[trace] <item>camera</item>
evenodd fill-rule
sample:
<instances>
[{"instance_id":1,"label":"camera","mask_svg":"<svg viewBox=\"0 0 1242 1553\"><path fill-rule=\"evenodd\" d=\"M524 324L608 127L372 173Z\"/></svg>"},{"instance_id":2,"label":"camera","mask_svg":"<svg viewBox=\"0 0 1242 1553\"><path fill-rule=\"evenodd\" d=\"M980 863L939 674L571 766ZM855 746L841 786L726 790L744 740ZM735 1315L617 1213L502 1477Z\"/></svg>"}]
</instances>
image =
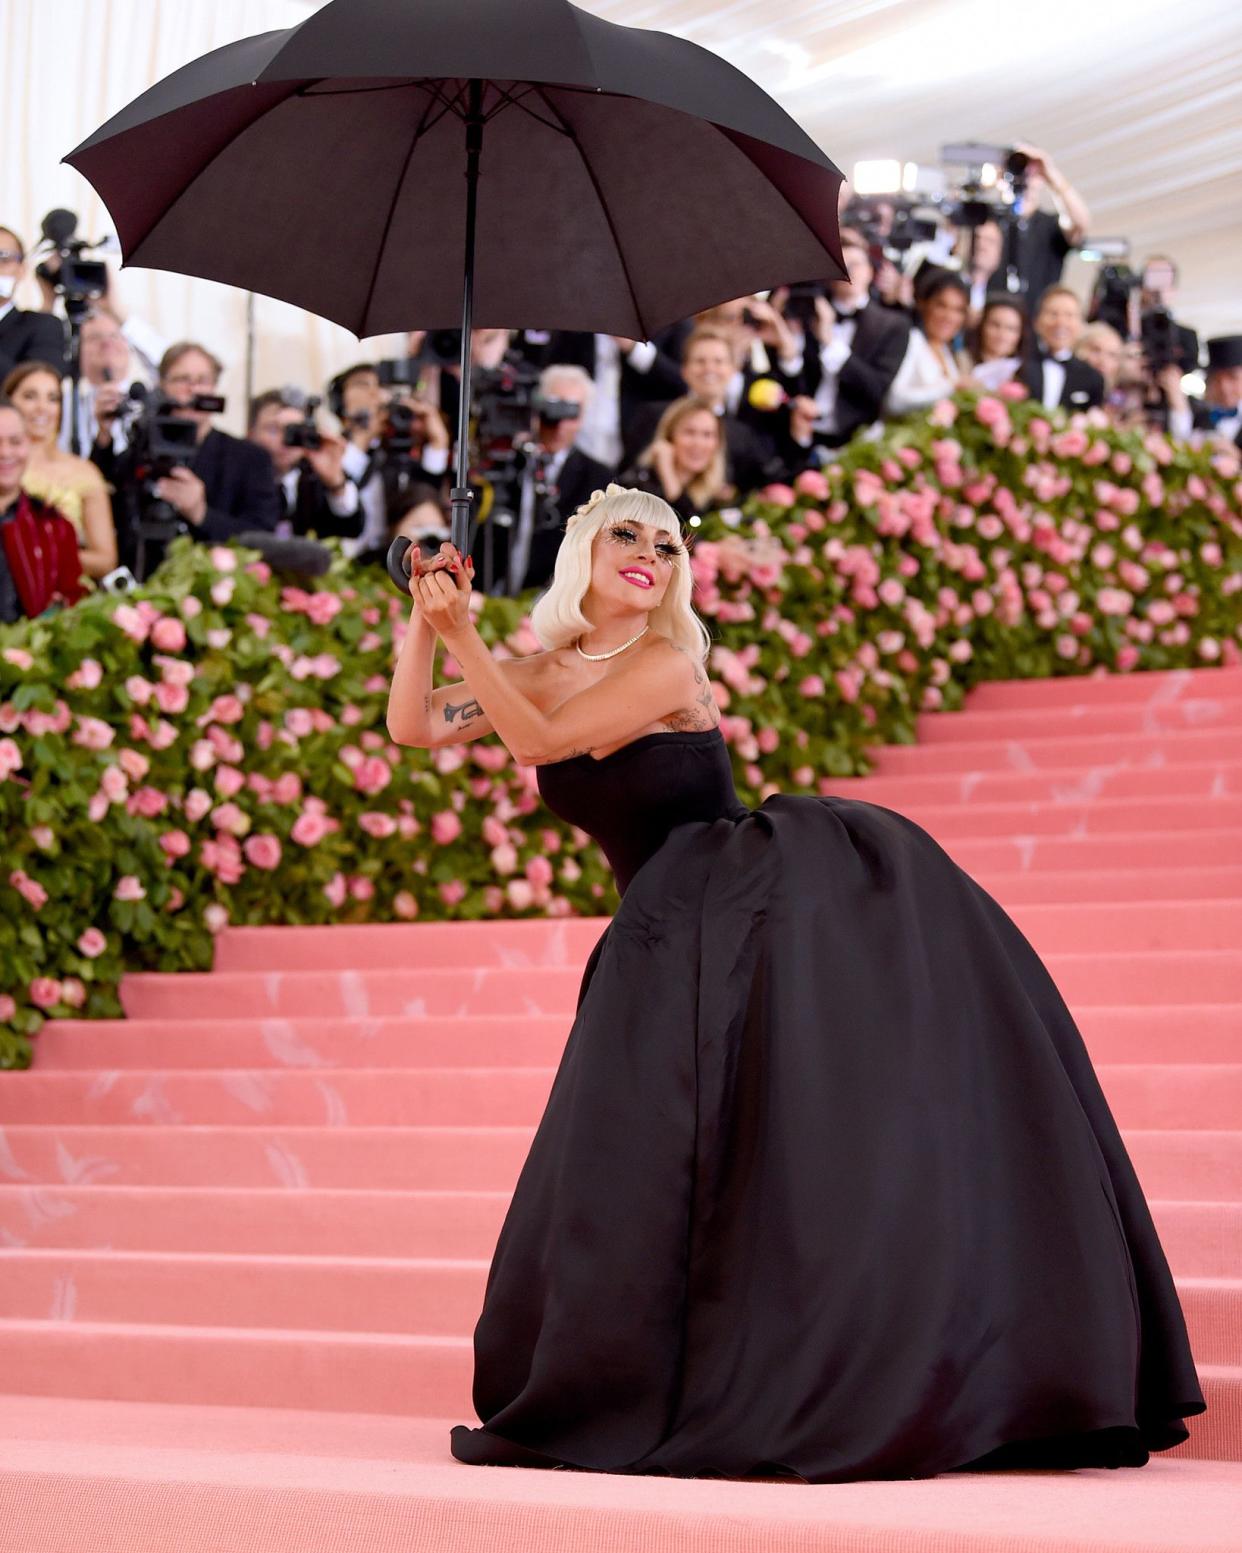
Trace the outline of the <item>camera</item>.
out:
<instances>
[{"instance_id":1,"label":"camera","mask_svg":"<svg viewBox=\"0 0 1242 1553\"><path fill-rule=\"evenodd\" d=\"M36 275L50 284L63 299L71 325L80 325L92 301L106 295L108 287L107 269L103 260L83 259L83 251L100 245L76 236L78 221L75 213L61 208L47 212L41 223L41 241L59 257L58 270L50 269L46 260L36 266Z\"/></svg>"},{"instance_id":2,"label":"camera","mask_svg":"<svg viewBox=\"0 0 1242 1553\"><path fill-rule=\"evenodd\" d=\"M318 397L307 397L302 406L303 418L301 422L286 426L283 432L283 443L285 447L307 450L319 450L323 445L323 439L315 421L315 414L321 402Z\"/></svg>"},{"instance_id":3,"label":"camera","mask_svg":"<svg viewBox=\"0 0 1242 1553\"><path fill-rule=\"evenodd\" d=\"M455 367L460 364L462 331L458 328L427 331L420 350L413 360L422 366Z\"/></svg>"}]
</instances>

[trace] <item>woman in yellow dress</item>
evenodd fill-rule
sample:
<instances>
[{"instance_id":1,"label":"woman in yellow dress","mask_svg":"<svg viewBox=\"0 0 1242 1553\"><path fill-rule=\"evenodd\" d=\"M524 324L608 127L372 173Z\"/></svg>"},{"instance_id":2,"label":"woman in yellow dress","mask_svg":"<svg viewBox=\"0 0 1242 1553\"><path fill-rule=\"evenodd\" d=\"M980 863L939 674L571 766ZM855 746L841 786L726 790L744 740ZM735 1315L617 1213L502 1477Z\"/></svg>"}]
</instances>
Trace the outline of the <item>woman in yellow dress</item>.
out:
<instances>
[{"instance_id":1,"label":"woman in yellow dress","mask_svg":"<svg viewBox=\"0 0 1242 1553\"><path fill-rule=\"evenodd\" d=\"M72 524L77 533L82 570L88 578L101 578L117 566L117 544L108 486L98 468L90 460L75 456L57 446L63 405L62 378L58 369L46 363L34 361L20 364L7 375L0 391L23 416L31 446L30 461L22 483L24 490L56 507Z\"/></svg>"}]
</instances>

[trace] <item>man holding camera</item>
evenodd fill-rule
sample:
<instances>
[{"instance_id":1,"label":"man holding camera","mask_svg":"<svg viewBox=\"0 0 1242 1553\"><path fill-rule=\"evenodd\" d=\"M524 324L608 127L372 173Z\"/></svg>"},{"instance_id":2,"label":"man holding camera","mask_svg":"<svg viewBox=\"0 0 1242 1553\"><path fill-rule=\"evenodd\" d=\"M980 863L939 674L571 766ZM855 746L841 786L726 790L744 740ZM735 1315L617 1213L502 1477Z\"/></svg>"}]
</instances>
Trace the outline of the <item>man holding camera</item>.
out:
<instances>
[{"instance_id":1,"label":"man holding camera","mask_svg":"<svg viewBox=\"0 0 1242 1553\"><path fill-rule=\"evenodd\" d=\"M265 450L271 459L281 497L283 513L274 531L281 537L319 536L356 537L362 532L363 516L356 485L344 474L343 463L346 447L344 440L322 431L315 423L313 413L316 401L297 402L288 390L266 390L251 401L248 423L248 441Z\"/></svg>"},{"instance_id":2,"label":"man holding camera","mask_svg":"<svg viewBox=\"0 0 1242 1553\"><path fill-rule=\"evenodd\" d=\"M216 429L211 422L224 405L215 392L223 366L206 348L188 341L172 345L161 359L157 394L150 414L136 424L124 453L116 454L110 438L106 444L97 436L91 455L104 474L132 502L124 540L118 524L122 549L135 544L145 496L168 505L183 531L204 542L226 542L249 530L274 531L283 512L269 456L260 448Z\"/></svg>"},{"instance_id":3,"label":"man holding camera","mask_svg":"<svg viewBox=\"0 0 1242 1553\"><path fill-rule=\"evenodd\" d=\"M1018 184L1019 197L1014 210L1015 218L1006 223L1004 254L1000 268L1003 274L1012 271L1020 280L1029 311L1036 312L1046 290L1059 284L1068 252L1080 245L1090 225L1090 213L1083 199L1045 151L1028 144L1016 143L1012 151L1026 159ZM1050 192L1056 211L1052 212L1039 208L1044 191Z\"/></svg>"},{"instance_id":4,"label":"man holding camera","mask_svg":"<svg viewBox=\"0 0 1242 1553\"><path fill-rule=\"evenodd\" d=\"M25 260L24 244L11 229L0 226L0 380L7 376L14 366L32 360L45 361L63 372L65 363L65 340L63 326L59 320L42 312L19 309L13 301L15 290L24 272Z\"/></svg>"},{"instance_id":5,"label":"man holding camera","mask_svg":"<svg viewBox=\"0 0 1242 1553\"><path fill-rule=\"evenodd\" d=\"M842 251L849 278L832 282L827 295L815 298L815 312L799 392L789 403L786 428L777 439L778 450L791 474L811 463L812 447L840 447L863 427L879 419L883 400L902 362L909 339L911 325L905 315L872 299L870 290L873 272L869 249L861 234L847 227L842 233Z\"/></svg>"},{"instance_id":6,"label":"man holding camera","mask_svg":"<svg viewBox=\"0 0 1242 1553\"><path fill-rule=\"evenodd\" d=\"M338 375L329 386L328 404L341 422L346 442L343 455L343 473L356 485L363 515L362 527L357 537L344 542L343 548L350 556L385 550L390 521L411 486L419 483L438 488L448 468L452 442L443 416L407 379L417 369L412 361L387 364L390 373L405 371L406 379L383 383L380 365L361 363Z\"/></svg>"}]
</instances>

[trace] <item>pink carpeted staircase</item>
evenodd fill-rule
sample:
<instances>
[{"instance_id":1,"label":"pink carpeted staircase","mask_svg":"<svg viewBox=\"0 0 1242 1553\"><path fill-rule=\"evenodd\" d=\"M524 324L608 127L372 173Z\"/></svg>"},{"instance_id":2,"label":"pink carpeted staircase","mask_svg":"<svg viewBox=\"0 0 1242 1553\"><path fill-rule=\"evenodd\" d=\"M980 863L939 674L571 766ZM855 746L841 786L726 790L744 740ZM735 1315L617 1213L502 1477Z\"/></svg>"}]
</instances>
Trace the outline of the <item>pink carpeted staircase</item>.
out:
<instances>
[{"instance_id":1,"label":"pink carpeted staircase","mask_svg":"<svg viewBox=\"0 0 1242 1553\"><path fill-rule=\"evenodd\" d=\"M1008 908L1046 960L1077 1017L1144 1184L1181 1291L1209 1408L1186 1446L1139 1472L952 1477L902 1484L727 1483L463 1468L448 1456L449 1424L470 1421L471 1335L497 1230L571 1021L582 965L604 924L599 920L226 930L211 975L131 975L122 990L127 1020L48 1024L31 1071L0 1078L0 1553L394 1550L565 1549L977 1550L1242 1549L1242 671L1212 671L983 686L963 713L924 717L918 746L883 750L876 775L834 788L900 810L923 824Z\"/></svg>"}]
</instances>

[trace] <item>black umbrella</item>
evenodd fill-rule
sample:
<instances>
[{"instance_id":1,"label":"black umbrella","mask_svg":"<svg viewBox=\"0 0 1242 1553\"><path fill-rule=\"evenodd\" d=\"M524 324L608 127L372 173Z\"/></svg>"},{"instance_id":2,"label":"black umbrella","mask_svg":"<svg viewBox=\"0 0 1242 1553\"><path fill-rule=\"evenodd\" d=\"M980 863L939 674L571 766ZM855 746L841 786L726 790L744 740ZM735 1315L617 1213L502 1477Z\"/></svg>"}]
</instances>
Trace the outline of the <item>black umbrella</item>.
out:
<instances>
[{"instance_id":1,"label":"black umbrella","mask_svg":"<svg viewBox=\"0 0 1242 1553\"><path fill-rule=\"evenodd\" d=\"M843 276L836 211L841 174L791 118L748 77L698 45L667 35L608 23L563 0L332 0L299 26L243 39L194 61L145 92L65 158L95 186L112 216L126 264L203 276L294 303L363 335L462 324L462 372L452 538L465 551L471 497L467 489L470 327L552 327L642 338L707 306L789 280Z\"/></svg>"}]
</instances>

